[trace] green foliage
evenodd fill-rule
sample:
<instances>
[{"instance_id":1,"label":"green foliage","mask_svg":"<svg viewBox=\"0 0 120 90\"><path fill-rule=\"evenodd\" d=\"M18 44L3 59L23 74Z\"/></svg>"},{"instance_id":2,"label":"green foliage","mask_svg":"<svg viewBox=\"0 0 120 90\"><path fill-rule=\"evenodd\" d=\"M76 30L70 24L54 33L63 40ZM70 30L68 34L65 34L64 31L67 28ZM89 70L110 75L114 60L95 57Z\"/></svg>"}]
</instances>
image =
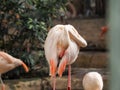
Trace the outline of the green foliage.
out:
<instances>
[{"instance_id":1,"label":"green foliage","mask_svg":"<svg viewBox=\"0 0 120 90\"><path fill-rule=\"evenodd\" d=\"M5 51L14 56L23 60L31 69L35 64L35 60L33 53L35 51L39 53L37 54L40 60L42 58L41 62L42 61L43 63L43 59L45 59L44 55L43 44L44 46L44 41L46 37L47 33L47 28L51 27L52 25L52 18L58 15L58 11L60 7L63 7L67 0L19 0L0 0L0 49ZM47 62L45 62L46 60L44 60L45 64Z\"/></svg>"},{"instance_id":2,"label":"green foliage","mask_svg":"<svg viewBox=\"0 0 120 90\"><path fill-rule=\"evenodd\" d=\"M29 29L34 31L36 33L34 34L36 38L37 37L42 43L44 43L45 37L44 33L45 35L47 31L46 32L46 27L45 22L41 21L39 21L35 18L34 20L30 18L29 17L27 24Z\"/></svg>"}]
</instances>

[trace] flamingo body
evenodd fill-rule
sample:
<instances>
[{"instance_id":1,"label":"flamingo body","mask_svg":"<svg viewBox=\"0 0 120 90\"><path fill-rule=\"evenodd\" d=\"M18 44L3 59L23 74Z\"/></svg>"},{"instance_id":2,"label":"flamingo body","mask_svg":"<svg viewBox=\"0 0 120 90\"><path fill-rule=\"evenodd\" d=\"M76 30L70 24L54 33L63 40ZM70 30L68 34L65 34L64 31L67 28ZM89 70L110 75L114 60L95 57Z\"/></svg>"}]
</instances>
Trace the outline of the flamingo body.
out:
<instances>
[{"instance_id":1,"label":"flamingo body","mask_svg":"<svg viewBox=\"0 0 120 90\"><path fill-rule=\"evenodd\" d=\"M83 84L84 90L102 90L103 88L103 83L102 76L97 72L90 72L86 74L83 79Z\"/></svg>"},{"instance_id":2,"label":"flamingo body","mask_svg":"<svg viewBox=\"0 0 120 90\"><path fill-rule=\"evenodd\" d=\"M64 52L68 46L69 44L68 40L67 33L64 29L64 26L62 25L57 25L57 26L52 28L49 32L47 37L45 41L45 55L48 62L50 66L50 75L55 76L56 68L57 70L57 65L59 61L58 62L59 57L62 57L64 53Z\"/></svg>"},{"instance_id":3,"label":"flamingo body","mask_svg":"<svg viewBox=\"0 0 120 90\"><path fill-rule=\"evenodd\" d=\"M1 78L1 74L5 73L13 69L18 66L22 65L26 72L30 71L29 70L25 63L19 59L16 58L2 51L0 51L0 79L3 86L2 85L2 90L5 90L5 87L3 83Z\"/></svg>"},{"instance_id":4,"label":"flamingo body","mask_svg":"<svg viewBox=\"0 0 120 90\"><path fill-rule=\"evenodd\" d=\"M55 77L57 72L60 75L58 76L62 76L62 74L64 71L66 67L66 65L69 65L70 66L76 59L78 55L80 47L84 47L88 45L87 44L85 40L84 40L82 36L80 36L75 28L71 25L57 25L50 29L50 31L48 33L47 37L45 41L45 47L44 45L46 59L47 59L50 69L50 75L53 77ZM55 86L54 84L54 89L52 90L55 90ZM55 80L53 83L55 84ZM69 71L70 73L70 70Z\"/></svg>"}]
</instances>

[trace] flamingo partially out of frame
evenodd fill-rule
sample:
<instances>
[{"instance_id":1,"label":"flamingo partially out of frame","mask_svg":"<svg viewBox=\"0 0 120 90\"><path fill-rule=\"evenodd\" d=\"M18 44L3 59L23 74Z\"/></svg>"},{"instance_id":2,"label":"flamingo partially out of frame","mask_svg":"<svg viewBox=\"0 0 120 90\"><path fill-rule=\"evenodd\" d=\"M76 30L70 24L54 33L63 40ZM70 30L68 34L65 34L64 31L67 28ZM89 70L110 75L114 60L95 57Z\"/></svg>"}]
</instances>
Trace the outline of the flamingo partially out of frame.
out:
<instances>
[{"instance_id":1,"label":"flamingo partially out of frame","mask_svg":"<svg viewBox=\"0 0 120 90\"><path fill-rule=\"evenodd\" d=\"M85 40L77 31L72 25L57 25L50 29L50 31L48 33L47 38L46 38L44 47L45 51L45 55L49 65L50 69L50 73L49 73L53 80L53 90L55 90L56 87L55 86L56 80L55 80L57 72L60 77L61 77L66 67L67 64L68 66L68 90L71 90L71 65L76 59L78 55L80 48L81 47L85 47L87 46L87 42Z\"/></svg>"},{"instance_id":2,"label":"flamingo partially out of frame","mask_svg":"<svg viewBox=\"0 0 120 90\"><path fill-rule=\"evenodd\" d=\"M108 26L102 26L101 28L100 39L103 40L104 38L104 37L108 31L109 27L108 29Z\"/></svg>"},{"instance_id":3,"label":"flamingo partially out of frame","mask_svg":"<svg viewBox=\"0 0 120 90\"><path fill-rule=\"evenodd\" d=\"M101 75L97 72L90 72L86 74L83 78L83 86L84 90L102 90L103 88L103 80Z\"/></svg>"},{"instance_id":4,"label":"flamingo partially out of frame","mask_svg":"<svg viewBox=\"0 0 120 90\"><path fill-rule=\"evenodd\" d=\"M2 80L1 76L2 74L7 72L13 69L18 66L22 65L26 72L30 71L29 70L26 64L22 61L21 60L14 57L5 52L1 51L0 52L0 79L2 86L2 90L5 90L5 86Z\"/></svg>"}]
</instances>

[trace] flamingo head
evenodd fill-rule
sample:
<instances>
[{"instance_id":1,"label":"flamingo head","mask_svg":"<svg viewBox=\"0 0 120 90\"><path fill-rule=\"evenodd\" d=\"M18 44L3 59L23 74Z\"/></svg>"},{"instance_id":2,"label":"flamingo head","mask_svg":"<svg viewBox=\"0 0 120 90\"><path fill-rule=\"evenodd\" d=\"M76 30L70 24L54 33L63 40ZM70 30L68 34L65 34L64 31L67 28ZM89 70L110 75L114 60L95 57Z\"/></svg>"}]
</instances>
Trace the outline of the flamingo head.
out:
<instances>
[{"instance_id":1,"label":"flamingo head","mask_svg":"<svg viewBox=\"0 0 120 90\"><path fill-rule=\"evenodd\" d=\"M17 66L22 66L27 73L29 71L28 67L22 60L18 59L16 59L14 63L15 68Z\"/></svg>"}]
</instances>

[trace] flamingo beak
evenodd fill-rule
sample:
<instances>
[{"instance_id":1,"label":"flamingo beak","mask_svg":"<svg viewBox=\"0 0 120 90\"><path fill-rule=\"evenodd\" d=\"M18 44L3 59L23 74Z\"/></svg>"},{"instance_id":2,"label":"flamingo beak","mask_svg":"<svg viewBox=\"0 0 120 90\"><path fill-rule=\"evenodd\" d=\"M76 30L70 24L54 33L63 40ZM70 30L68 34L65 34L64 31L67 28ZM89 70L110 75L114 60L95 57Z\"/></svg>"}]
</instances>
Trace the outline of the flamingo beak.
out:
<instances>
[{"instance_id":1,"label":"flamingo beak","mask_svg":"<svg viewBox=\"0 0 120 90\"><path fill-rule=\"evenodd\" d=\"M29 70L27 65L23 62L22 61L22 65L25 71L28 72Z\"/></svg>"}]
</instances>

